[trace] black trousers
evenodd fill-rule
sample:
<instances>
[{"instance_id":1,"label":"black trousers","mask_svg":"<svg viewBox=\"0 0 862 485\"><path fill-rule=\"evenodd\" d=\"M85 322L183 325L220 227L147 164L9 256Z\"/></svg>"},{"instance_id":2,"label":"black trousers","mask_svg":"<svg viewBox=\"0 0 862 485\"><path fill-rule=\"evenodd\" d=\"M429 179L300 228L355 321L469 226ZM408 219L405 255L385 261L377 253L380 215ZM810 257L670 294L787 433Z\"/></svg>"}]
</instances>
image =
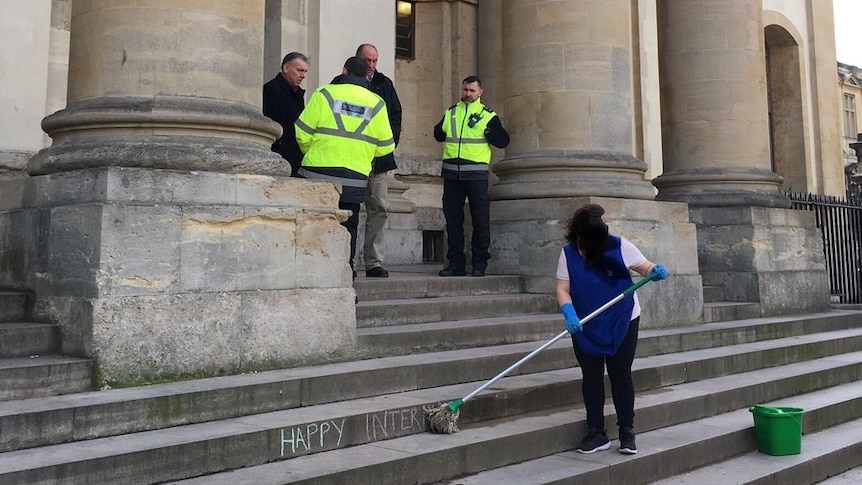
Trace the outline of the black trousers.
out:
<instances>
[{"instance_id":1,"label":"black trousers","mask_svg":"<svg viewBox=\"0 0 862 485\"><path fill-rule=\"evenodd\" d=\"M605 399L604 374L605 365L611 385L612 398L617 416L617 426L634 426L634 403L635 397L632 376L632 367L637 345L640 316L631 321L627 334L615 355L611 356L594 356L585 354L579 350L574 338L572 338L575 354L581 368L583 376L582 383L582 390L587 417L588 427L604 429L604 419L603 410Z\"/></svg>"},{"instance_id":2,"label":"black trousers","mask_svg":"<svg viewBox=\"0 0 862 485\"><path fill-rule=\"evenodd\" d=\"M354 267L354 259L356 251L356 247L358 232L358 228L360 204L359 202L343 202L339 201L339 209L352 211L352 213L342 225L347 229L350 235L350 256L349 263L352 270Z\"/></svg>"},{"instance_id":3,"label":"black trousers","mask_svg":"<svg viewBox=\"0 0 862 485\"><path fill-rule=\"evenodd\" d=\"M444 178L442 205L445 218L448 244L447 257L450 267L459 268L464 268L466 264L466 259L464 251L464 209L465 199L469 201L473 230L471 241L472 264L474 269L485 270L490 256L489 250L490 242L490 223L489 219L490 203L487 180L453 180Z\"/></svg>"}]
</instances>

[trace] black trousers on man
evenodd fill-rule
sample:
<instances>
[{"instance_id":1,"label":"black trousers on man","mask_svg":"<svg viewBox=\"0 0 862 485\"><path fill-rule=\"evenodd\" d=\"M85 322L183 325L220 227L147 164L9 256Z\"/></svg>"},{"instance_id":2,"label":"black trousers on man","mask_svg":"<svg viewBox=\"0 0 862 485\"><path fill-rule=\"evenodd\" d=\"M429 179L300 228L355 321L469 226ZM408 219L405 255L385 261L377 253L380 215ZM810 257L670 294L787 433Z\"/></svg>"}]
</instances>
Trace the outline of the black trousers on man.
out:
<instances>
[{"instance_id":1,"label":"black trousers on man","mask_svg":"<svg viewBox=\"0 0 862 485\"><path fill-rule=\"evenodd\" d=\"M339 201L339 209L352 211L352 212L348 219L341 224L347 229L350 235L350 256L349 263L352 270L354 267L354 259L356 251L356 246L358 233L359 211L361 206L359 202L345 202Z\"/></svg>"},{"instance_id":2,"label":"black trousers on man","mask_svg":"<svg viewBox=\"0 0 862 485\"><path fill-rule=\"evenodd\" d=\"M627 426L633 428L635 395L632 377L632 367L637 345L640 316L630 322L626 336L614 356L596 356L588 355L578 349L574 336L572 338L576 357L582 371L582 390L587 418L587 427L604 429L604 419L603 410L605 399L604 376L604 366L608 367L607 372L611 385L612 397L617 417L617 423L619 427Z\"/></svg>"},{"instance_id":3,"label":"black trousers on man","mask_svg":"<svg viewBox=\"0 0 862 485\"><path fill-rule=\"evenodd\" d=\"M484 272L487 266L487 262L490 257L489 249L490 243L490 224L489 220L490 204L487 179L483 180L455 180L444 178L442 206L446 222L448 245L447 257L449 268L465 269L466 259L464 251L464 209L465 199L469 201L473 230L471 239L472 265L473 271L479 270Z\"/></svg>"}]
</instances>

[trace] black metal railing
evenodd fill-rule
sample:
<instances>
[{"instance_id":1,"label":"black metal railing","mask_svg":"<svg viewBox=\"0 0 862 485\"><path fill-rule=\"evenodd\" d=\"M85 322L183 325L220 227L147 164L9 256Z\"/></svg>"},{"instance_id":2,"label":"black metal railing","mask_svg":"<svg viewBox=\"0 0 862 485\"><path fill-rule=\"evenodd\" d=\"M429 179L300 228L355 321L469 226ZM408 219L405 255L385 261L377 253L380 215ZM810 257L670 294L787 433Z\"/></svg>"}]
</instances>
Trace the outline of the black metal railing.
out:
<instances>
[{"instance_id":1,"label":"black metal railing","mask_svg":"<svg viewBox=\"0 0 862 485\"><path fill-rule=\"evenodd\" d=\"M821 230L827 270L830 281L830 289L833 299L841 303L862 303L862 201L852 198L846 200L831 196L808 194L786 194L791 200L791 209L815 211L817 227Z\"/></svg>"}]
</instances>

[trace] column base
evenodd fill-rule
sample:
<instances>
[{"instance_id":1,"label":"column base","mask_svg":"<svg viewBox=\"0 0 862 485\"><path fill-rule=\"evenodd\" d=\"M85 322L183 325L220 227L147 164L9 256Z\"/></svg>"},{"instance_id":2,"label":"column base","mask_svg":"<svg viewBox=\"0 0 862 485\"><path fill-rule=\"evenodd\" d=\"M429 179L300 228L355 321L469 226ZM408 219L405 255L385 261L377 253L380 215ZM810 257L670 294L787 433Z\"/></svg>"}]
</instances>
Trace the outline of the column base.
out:
<instances>
[{"instance_id":1,"label":"column base","mask_svg":"<svg viewBox=\"0 0 862 485\"><path fill-rule=\"evenodd\" d=\"M815 213L788 209L756 207L701 207L691 209L691 219L697 226L698 252L700 271L707 285L721 287L724 300L758 302L761 308L761 316L767 316L827 311L830 306L829 298L830 292L820 232L815 223Z\"/></svg>"},{"instance_id":2,"label":"column base","mask_svg":"<svg viewBox=\"0 0 862 485\"><path fill-rule=\"evenodd\" d=\"M499 179L489 190L491 200L540 199L566 197L585 197L594 196L652 200L656 191L644 177L648 166L628 153L590 150L551 151L547 150L528 155L503 159L492 167Z\"/></svg>"},{"instance_id":3,"label":"column base","mask_svg":"<svg viewBox=\"0 0 862 485\"><path fill-rule=\"evenodd\" d=\"M790 200L779 191L783 178L774 172L755 169L702 169L684 172L671 172L660 175L652 181L659 190L656 200L684 202L692 206L719 206L723 207L736 206L746 206L790 208Z\"/></svg>"},{"instance_id":4,"label":"column base","mask_svg":"<svg viewBox=\"0 0 862 485\"><path fill-rule=\"evenodd\" d=\"M53 145L37 153L26 165L30 175L38 175L109 166L290 176L290 164L269 148L280 132L280 126L249 105L217 99L173 96L122 96L90 99L70 103L66 108L45 118L42 127L53 139Z\"/></svg>"},{"instance_id":5,"label":"column base","mask_svg":"<svg viewBox=\"0 0 862 485\"><path fill-rule=\"evenodd\" d=\"M664 281L645 285L638 293L642 308L642 327L648 328L702 323L703 301L701 278L698 272L696 231L694 225L689 222L688 208L685 204L600 197L573 197L533 200L492 201L491 208L492 257L488 269L494 274L520 274L524 276L526 291L536 293L553 293L555 289L555 273L561 249L566 244L565 237L566 225L576 209L587 203L600 204L606 211L604 218L613 234L622 236L636 244L648 259L666 265L672 276Z\"/></svg>"},{"instance_id":6,"label":"column base","mask_svg":"<svg viewBox=\"0 0 862 485\"><path fill-rule=\"evenodd\" d=\"M0 286L27 288L35 293L38 317L60 325L63 353L95 358L100 384L123 385L304 365L336 360L352 351L356 324L351 272L347 263L350 237L341 225L347 214L337 209L338 192L333 184L296 178L121 168L100 168L0 182L0 232L7 235L0 246Z\"/></svg>"}]
</instances>

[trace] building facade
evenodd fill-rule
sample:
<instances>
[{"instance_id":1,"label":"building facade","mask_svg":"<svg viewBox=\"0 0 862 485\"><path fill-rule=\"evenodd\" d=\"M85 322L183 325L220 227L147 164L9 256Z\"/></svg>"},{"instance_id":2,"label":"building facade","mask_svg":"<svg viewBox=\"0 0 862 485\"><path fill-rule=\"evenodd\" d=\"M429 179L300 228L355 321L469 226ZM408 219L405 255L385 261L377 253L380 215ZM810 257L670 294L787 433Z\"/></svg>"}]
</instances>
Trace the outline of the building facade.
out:
<instances>
[{"instance_id":1,"label":"building facade","mask_svg":"<svg viewBox=\"0 0 862 485\"><path fill-rule=\"evenodd\" d=\"M859 137L862 115L862 68L838 62L838 77L840 89L840 104L842 115L840 122L840 131L842 135L842 141L841 146L846 177L846 188L849 196L862 199L862 171L859 170L857 153L850 145L862 141Z\"/></svg>"},{"instance_id":2,"label":"building facade","mask_svg":"<svg viewBox=\"0 0 862 485\"><path fill-rule=\"evenodd\" d=\"M696 324L703 316L703 285L723 287L727 300L760 302L764 316L828 307L828 289L814 220L789 210L783 190L844 194L831 2L812 0L416 0L341 0L143 1L11 0L4 3L2 21L16 41L0 45L5 89L2 102L0 226L3 232L0 285L33 289L46 318L62 323L67 352L95 357L106 380L133 382L146 378L222 373L336 359L349 352L355 329L352 288L335 186L285 177L284 164L267 148L280 129L260 114L260 85L278 72L281 56L297 49L311 58L306 89L326 83L363 41L377 45L380 71L393 77L404 111L388 243L389 264L412 264L439 259L441 219L440 147L431 129L457 97L461 78L478 73L485 89L483 102L497 110L513 141L493 156L491 273L522 274L529 292L550 292L565 219L585 201L605 205L613 231L624 232L653 260L669 262L673 279L643 292L644 301L675 302L674 306L645 304L644 325Z\"/></svg>"}]
</instances>

